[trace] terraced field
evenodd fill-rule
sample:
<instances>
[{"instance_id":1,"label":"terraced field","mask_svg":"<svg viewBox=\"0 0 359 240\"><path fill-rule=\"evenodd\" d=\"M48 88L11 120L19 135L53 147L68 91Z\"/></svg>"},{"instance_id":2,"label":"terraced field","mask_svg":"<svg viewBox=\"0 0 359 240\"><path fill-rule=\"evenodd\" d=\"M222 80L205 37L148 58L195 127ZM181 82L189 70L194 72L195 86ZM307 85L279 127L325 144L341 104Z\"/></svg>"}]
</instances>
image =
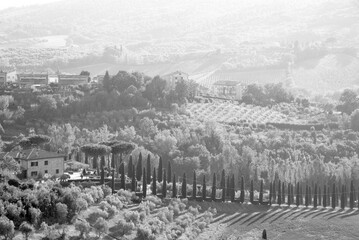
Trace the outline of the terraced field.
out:
<instances>
[{"instance_id":1,"label":"terraced field","mask_svg":"<svg viewBox=\"0 0 359 240\"><path fill-rule=\"evenodd\" d=\"M296 207L260 206L231 204L207 203L200 203L201 207L206 208L210 206L216 208L218 213L213 220L208 229L197 238L198 240L221 239L231 239L248 240L261 239L263 229L266 229L268 239L294 239L298 240L311 239L359 239L359 233L357 228L357 224L359 219L359 209L348 209L342 210L337 208L334 210L331 208L307 208L303 206Z\"/></svg>"},{"instance_id":2,"label":"terraced field","mask_svg":"<svg viewBox=\"0 0 359 240\"><path fill-rule=\"evenodd\" d=\"M273 122L277 123L290 122L294 122L297 120L293 117L290 117L277 111L271 109L266 107L254 106L242 104L238 105L228 102L219 103L218 101L214 103L193 103L189 104L187 109L192 115L195 118L202 121L215 121L223 123L234 123L244 121L251 123L262 123Z\"/></svg>"}]
</instances>

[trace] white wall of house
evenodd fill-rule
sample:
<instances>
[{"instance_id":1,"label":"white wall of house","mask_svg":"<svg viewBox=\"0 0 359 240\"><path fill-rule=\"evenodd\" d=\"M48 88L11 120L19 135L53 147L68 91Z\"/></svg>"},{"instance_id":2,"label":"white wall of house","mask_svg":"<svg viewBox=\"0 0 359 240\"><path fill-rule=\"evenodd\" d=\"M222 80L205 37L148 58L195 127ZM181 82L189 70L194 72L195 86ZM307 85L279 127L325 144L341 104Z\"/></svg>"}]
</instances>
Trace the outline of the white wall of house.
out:
<instances>
[{"instance_id":1,"label":"white wall of house","mask_svg":"<svg viewBox=\"0 0 359 240\"><path fill-rule=\"evenodd\" d=\"M27 176L25 177L30 178L35 177L41 174L43 175L47 173L51 175L51 176L58 175L62 175L64 171L64 160L63 156L58 158L38 159L30 160L26 159L22 159L21 162L21 167L25 170L27 170Z\"/></svg>"}]
</instances>

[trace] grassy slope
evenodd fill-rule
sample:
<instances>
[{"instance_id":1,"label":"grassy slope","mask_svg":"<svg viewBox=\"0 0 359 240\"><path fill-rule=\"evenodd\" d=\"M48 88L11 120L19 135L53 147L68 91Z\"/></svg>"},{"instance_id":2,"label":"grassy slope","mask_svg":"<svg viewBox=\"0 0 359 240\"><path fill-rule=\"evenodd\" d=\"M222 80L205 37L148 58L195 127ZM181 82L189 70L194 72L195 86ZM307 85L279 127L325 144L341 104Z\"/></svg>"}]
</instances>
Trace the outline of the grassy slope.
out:
<instances>
[{"instance_id":1,"label":"grassy slope","mask_svg":"<svg viewBox=\"0 0 359 240\"><path fill-rule=\"evenodd\" d=\"M317 209L301 207L298 208L285 206L281 207L275 206L271 207L265 206L242 205L230 204L208 203L199 203L204 208L210 207L215 207L218 213L214 220L206 231L200 235L197 239L201 240L216 239L261 239L262 230L266 228L268 239L294 239L298 240L311 239L359 239L358 225L359 217L359 212L356 208L355 210L345 209L344 211L337 209L334 211L330 208L325 209L321 207Z\"/></svg>"}]
</instances>

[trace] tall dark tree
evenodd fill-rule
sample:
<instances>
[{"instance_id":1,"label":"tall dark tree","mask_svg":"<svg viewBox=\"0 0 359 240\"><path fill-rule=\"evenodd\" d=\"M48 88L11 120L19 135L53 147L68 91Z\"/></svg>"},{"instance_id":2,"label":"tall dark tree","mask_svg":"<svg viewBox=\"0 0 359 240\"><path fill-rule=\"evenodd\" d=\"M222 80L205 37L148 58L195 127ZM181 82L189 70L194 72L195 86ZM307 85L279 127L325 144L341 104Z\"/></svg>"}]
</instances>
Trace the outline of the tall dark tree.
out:
<instances>
[{"instance_id":1,"label":"tall dark tree","mask_svg":"<svg viewBox=\"0 0 359 240\"><path fill-rule=\"evenodd\" d=\"M225 184L226 185L225 175L225 171L223 168L222 173L221 180L222 196L222 200L224 203L226 196L226 188Z\"/></svg>"},{"instance_id":2,"label":"tall dark tree","mask_svg":"<svg viewBox=\"0 0 359 240\"><path fill-rule=\"evenodd\" d=\"M299 190L300 186L299 182L297 182L296 187L296 206L298 207L300 204L300 191Z\"/></svg>"},{"instance_id":3,"label":"tall dark tree","mask_svg":"<svg viewBox=\"0 0 359 240\"><path fill-rule=\"evenodd\" d=\"M253 203L254 199L254 191L253 184L253 180L251 180L250 185L250 202Z\"/></svg>"},{"instance_id":4,"label":"tall dark tree","mask_svg":"<svg viewBox=\"0 0 359 240\"><path fill-rule=\"evenodd\" d=\"M285 204L285 184L286 183L282 182L282 190L281 188L282 195L281 200L282 204Z\"/></svg>"},{"instance_id":5,"label":"tall dark tree","mask_svg":"<svg viewBox=\"0 0 359 240\"><path fill-rule=\"evenodd\" d=\"M132 155L130 155L128 166L128 177L131 178L132 178L133 174L132 176L133 172L133 164Z\"/></svg>"},{"instance_id":6,"label":"tall dark tree","mask_svg":"<svg viewBox=\"0 0 359 240\"><path fill-rule=\"evenodd\" d=\"M326 185L324 185L323 190L324 188L323 197L323 207L326 208L327 206L327 193L326 188L327 190Z\"/></svg>"},{"instance_id":7,"label":"tall dark tree","mask_svg":"<svg viewBox=\"0 0 359 240\"><path fill-rule=\"evenodd\" d=\"M312 190L310 186L309 185L308 192L308 200L310 206L312 203Z\"/></svg>"},{"instance_id":8,"label":"tall dark tree","mask_svg":"<svg viewBox=\"0 0 359 240\"><path fill-rule=\"evenodd\" d=\"M272 182L270 182L269 198L269 203L271 206L272 198L272 194L273 196L272 190L273 192L272 186Z\"/></svg>"},{"instance_id":9,"label":"tall dark tree","mask_svg":"<svg viewBox=\"0 0 359 240\"><path fill-rule=\"evenodd\" d=\"M234 174L232 174L231 183L231 202L234 202L235 200L235 181Z\"/></svg>"},{"instance_id":10,"label":"tall dark tree","mask_svg":"<svg viewBox=\"0 0 359 240\"><path fill-rule=\"evenodd\" d=\"M276 181L274 180L272 185L273 195L272 193L273 203L277 202L276 201Z\"/></svg>"},{"instance_id":11,"label":"tall dark tree","mask_svg":"<svg viewBox=\"0 0 359 240\"><path fill-rule=\"evenodd\" d=\"M120 185L121 185L121 189L125 189L125 170L124 163L121 163L119 171L121 176Z\"/></svg>"},{"instance_id":12,"label":"tall dark tree","mask_svg":"<svg viewBox=\"0 0 359 240\"><path fill-rule=\"evenodd\" d=\"M317 207L318 201L317 203L318 198L317 200L318 195L317 184L315 184L314 193L314 204L313 204L315 209L316 207L317 209Z\"/></svg>"},{"instance_id":13,"label":"tall dark tree","mask_svg":"<svg viewBox=\"0 0 359 240\"><path fill-rule=\"evenodd\" d=\"M261 180L260 183L259 199L259 204L263 204L263 180Z\"/></svg>"},{"instance_id":14,"label":"tall dark tree","mask_svg":"<svg viewBox=\"0 0 359 240\"><path fill-rule=\"evenodd\" d=\"M342 185L341 194L341 209L344 209L345 207L345 189L344 185Z\"/></svg>"},{"instance_id":15,"label":"tall dark tree","mask_svg":"<svg viewBox=\"0 0 359 240\"><path fill-rule=\"evenodd\" d=\"M115 169L112 169L112 177L111 182L112 194L116 193L115 192Z\"/></svg>"},{"instance_id":16,"label":"tall dark tree","mask_svg":"<svg viewBox=\"0 0 359 240\"><path fill-rule=\"evenodd\" d=\"M355 196L354 198L355 194L354 184L353 180L351 180L350 195L350 209L353 209L354 207L354 200Z\"/></svg>"},{"instance_id":17,"label":"tall dark tree","mask_svg":"<svg viewBox=\"0 0 359 240\"><path fill-rule=\"evenodd\" d=\"M318 194L317 192L318 196L318 204L319 206L322 205L322 201L321 188L322 187L318 186Z\"/></svg>"},{"instance_id":18,"label":"tall dark tree","mask_svg":"<svg viewBox=\"0 0 359 240\"><path fill-rule=\"evenodd\" d=\"M112 82L109 75L108 71L107 70L104 76L102 84L103 84L103 87L108 93L112 91L113 87Z\"/></svg>"},{"instance_id":19,"label":"tall dark tree","mask_svg":"<svg viewBox=\"0 0 359 240\"><path fill-rule=\"evenodd\" d=\"M206 185L206 180L205 175L203 175L203 179L202 190L202 200L205 201L206 199L206 194L207 190Z\"/></svg>"},{"instance_id":20,"label":"tall dark tree","mask_svg":"<svg viewBox=\"0 0 359 240\"><path fill-rule=\"evenodd\" d=\"M227 178L226 189L226 196L229 197L231 193L230 191L231 191L230 181L230 177L228 174Z\"/></svg>"},{"instance_id":21,"label":"tall dark tree","mask_svg":"<svg viewBox=\"0 0 359 240\"><path fill-rule=\"evenodd\" d=\"M105 168L101 167L101 174L100 183L101 185L104 184L104 178L105 176L104 169Z\"/></svg>"},{"instance_id":22,"label":"tall dark tree","mask_svg":"<svg viewBox=\"0 0 359 240\"><path fill-rule=\"evenodd\" d=\"M331 194L330 191L330 187L328 184L327 191L327 197L326 195L327 199L327 206L331 205L330 204L330 198Z\"/></svg>"},{"instance_id":23,"label":"tall dark tree","mask_svg":"<svg viewBox=\"0 0 359 240\"><path fill-rule=\"evenodd\" d=\"M170 184L172 175L171 163L172 162L168 161L167 174L168 174L167 177L167 182L169 182Z\"/></svg>"},{"instance_id":24,"label":"tall dark tree","mask_svg":"<svg viewBox=\"0 0 359 240\"><path fill-rule=\"evenodd\" d=\"M147 169L143 168L143 198L146 198L147 192L147 183L146 174L146 170Z\"/></svg>"},{"instance_id":25,"label":"tall dark tree","mask_svg":"<svg viewBox=\"0 0 359 240\"><path fill-rule=\"evenodd\" d=\"M335 209L336 205L336 190L335 183L333 183L332 196L332 208Z\"/></svg>"},{"instance_id":26,"label":"tall dark tree","mask_svg":"<svg viewBox=\"0 0 359 240\"><path fill-rule=\"evenodd\" d=\"M136 167L136 173L137 173L136 177L137 181L141 181L142 173L142 153L140 152L138 160Z\"/></svg>"},{"instance_id":27,"label":"tall dark tree","mask_svg":"<svg viewBox=\"0 0 359 240\"><path fill-rule=\"evenodd\" d=\"M211 197L212 201L215 201L216 199L216 186L217 188L216 181L216 175L214 172L213 175L212 188Z\"/></svg>"},{"instance_id":28,"label":"tall dark tree","mask_svg":"<svg viewBox=\"0 0 359 240\"><path fill-rule=\"evenodd\" d=\"M174 173L173 177L172 186L172 198L177 198L177 188L176 184L177 185L176 181L176 177Z\"/></svg>"},{"instance_id":29,"label":"tall dark tree","mask_svg":"<svg viewBox=\"0 0 359 240\"><path fill-rule=\"evenodd\" d=\"M196 200L197 192L197 188L196 175L196 171L193 171L193 191L192 196L193 200Z\"/></svg>"},{"instance_id":30,"label":"tall dark tree","mask_svg":"<svg viewBox=\"0 0 359 240\"><path fill-rule=\"evenodd\" d=\"M147 168L147 181L148 183L151 182L151 165L150 158L150 154L148 154L147 159L146 170Z\"/></svg>"},{"instance_id":31,"label":"tall dark tree","mask_svg":"<svg viewBox=\"0 0 359 240\"><path fill-rule=\"evenodd\" d=\"M282 199L281 188L281 180L279 180L278 185L278 197L277 202L279 206L282 204L282 200L281 197Z\"/></svg>"},{"instance_id":32,"label":"tall dark tree","mask_svg":"<svg viewBox=\"0 0 359 240\"><path fill-rule=\"evenodd\" d=\"M135 178L136 174L136 171L134 166L132 167L132 171L131 186L131 190L132 192L136 192L136 176Z\"/></svg>"},{"instance_id":33,"label":"tall dark tree","mask_svg":"<svg viewBox=\"0 0 359 240\"><path fill-rule=\"evenodd\" d=\"M187 198L187 186L186 179L186 175L184 172L183 176L182 185L182 192L181 190L182 194L181 193L182 197L183 198Z\"/></svg>"},{"instance_id":34,"label":"tall dark tree","mask_svg":"<svg viewBox=\"0 0 359 240\"><path fill-rule=\"evenodd\" d=\"M162 183L162 197L165 198L166 198L167 190L167 183L165 179L166 179L166 171L164 168L163 173L163 179L164 179Z\"/></svg>"},{"instance_id":35,"label":"tall dark tree","mask_svg":"<svg viewBox=\"0 0 359 240\"><path fill-rule=\"evenodd\" d=\"M245 194L244 189L244 178L242 175L241 180L241 186L240 201L242 203L244 203Z\"/></svg>"},{"instance_id":36,"label":"tall dark tree","mask_svg":"<svg viewBox=\"0 0 359 240\"><path fill-rule=\"evenodd\" d=\"M163 173L163 166L162 157L160 157L159 160L158 175L158 182L162 182L163 178L162 171Z\"/></svg>"},{"instance_id":37,"label":"tall dark tree","mask_svg":"<svg viewBox=\"0 0 359 240\"><path fill-rule=\"evenodd\" d=\"M157 196L157 184L156 173L156 169L155 167L153 171L152 186L152 194L156 196Z\"/></svg>"},{"instance_id":38,"label":"tall dark tree","mask_svg":"<svg viewBox=\"0 0 359 240\"><path fill-rule=\"evenodd\" d=\"M291 185L289 182L288 187L288 189L287 192L288 190L287 201L289 207L291 204Z\"/></svg>"},{"instance_id":39,"label":"tall dark tree","mask_svg":"<svg viewBox=\"0 0 359 240\"><path fill-rule=\"evenodd\" d=\"M309 187L310 186L306 185L305 200L305 206L308 207L309 203Z\"/></svg>"}]
</instances>

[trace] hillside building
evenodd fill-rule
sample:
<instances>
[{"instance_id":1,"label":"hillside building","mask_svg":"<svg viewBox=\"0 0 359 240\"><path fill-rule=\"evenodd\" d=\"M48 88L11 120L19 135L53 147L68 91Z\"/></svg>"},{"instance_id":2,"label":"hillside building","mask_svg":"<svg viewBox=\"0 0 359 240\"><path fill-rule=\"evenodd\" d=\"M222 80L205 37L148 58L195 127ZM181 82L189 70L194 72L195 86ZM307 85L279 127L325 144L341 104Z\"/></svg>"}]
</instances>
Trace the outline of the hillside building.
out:
<instances>
[{"instance_id":1,"label":"hillside building","mask_svg":"<svg viewBox=\"0 0 359 240\"><path fill-rule=\"evenodd\" d=\"M65 155L47 151L39 149L34 148L20 151L14 151L6 153L1 153L0 159L4 159L8 156L12 157L19 162L23 177L28 178L35 178L39 176L44 176L44 174L49 174L50 176L61 175L64 173L64 167Z\"/></svg>"},{"instance_id":2,"label":"hillside building","mask_svg":"<svg viewBox=\"0 0 359 240\"><path fill-rule=\"evenodd\" d=\"M80 85L87 84L88 82L89 76L83 75L69 75L61 74L59 75L58 76L58 84L61 86Z\"/></svg>"},{"instance_id":3,"label":"hillside building","mask_svg":"<svg viewBox=\"0 0 359 240\"><path fill-rule=\"evenodd\" d=\"M212 89L213 93L220 97L235 99L237 100L242 98L243 93L245 89L245 86L241 83L237 81L217 81L212 85Z\"/></svg>"},{"instance_id":4,"label":"hillside building","mask_svg":"<svg viewBox=\"0 0 359 240\"><path fill-rule=\"evenodd\" d=\"M20 73L22 74L17 74L17 80L21 88L29 88L33 85L47 85L48 83L48 73Z\"/></svg>"},{"instance_id":5,"label":"hillside building","mask_svg":"<svg viewBox=\"0 0 359 240\"><path fill-rule=\"evenodd\" d=\"M187 73L180 71L175 71L177 72L170 73L162 76L161 78L165 80L166 80L167 84L166 85L167 90L170 90L175 88L177 81L182 80L188 81L189 79L189 75Z\"/></svg>"},{"instance_id":6,"label":"hillside building","mask_svg":"<svg viewBox=\"0 0 359 240\"><path fill-rule=\"evenodd\" d=\"M5 84L7 80L7 72L0 71L0 82L1 84Z\"/></svg>"}]
</instances>

